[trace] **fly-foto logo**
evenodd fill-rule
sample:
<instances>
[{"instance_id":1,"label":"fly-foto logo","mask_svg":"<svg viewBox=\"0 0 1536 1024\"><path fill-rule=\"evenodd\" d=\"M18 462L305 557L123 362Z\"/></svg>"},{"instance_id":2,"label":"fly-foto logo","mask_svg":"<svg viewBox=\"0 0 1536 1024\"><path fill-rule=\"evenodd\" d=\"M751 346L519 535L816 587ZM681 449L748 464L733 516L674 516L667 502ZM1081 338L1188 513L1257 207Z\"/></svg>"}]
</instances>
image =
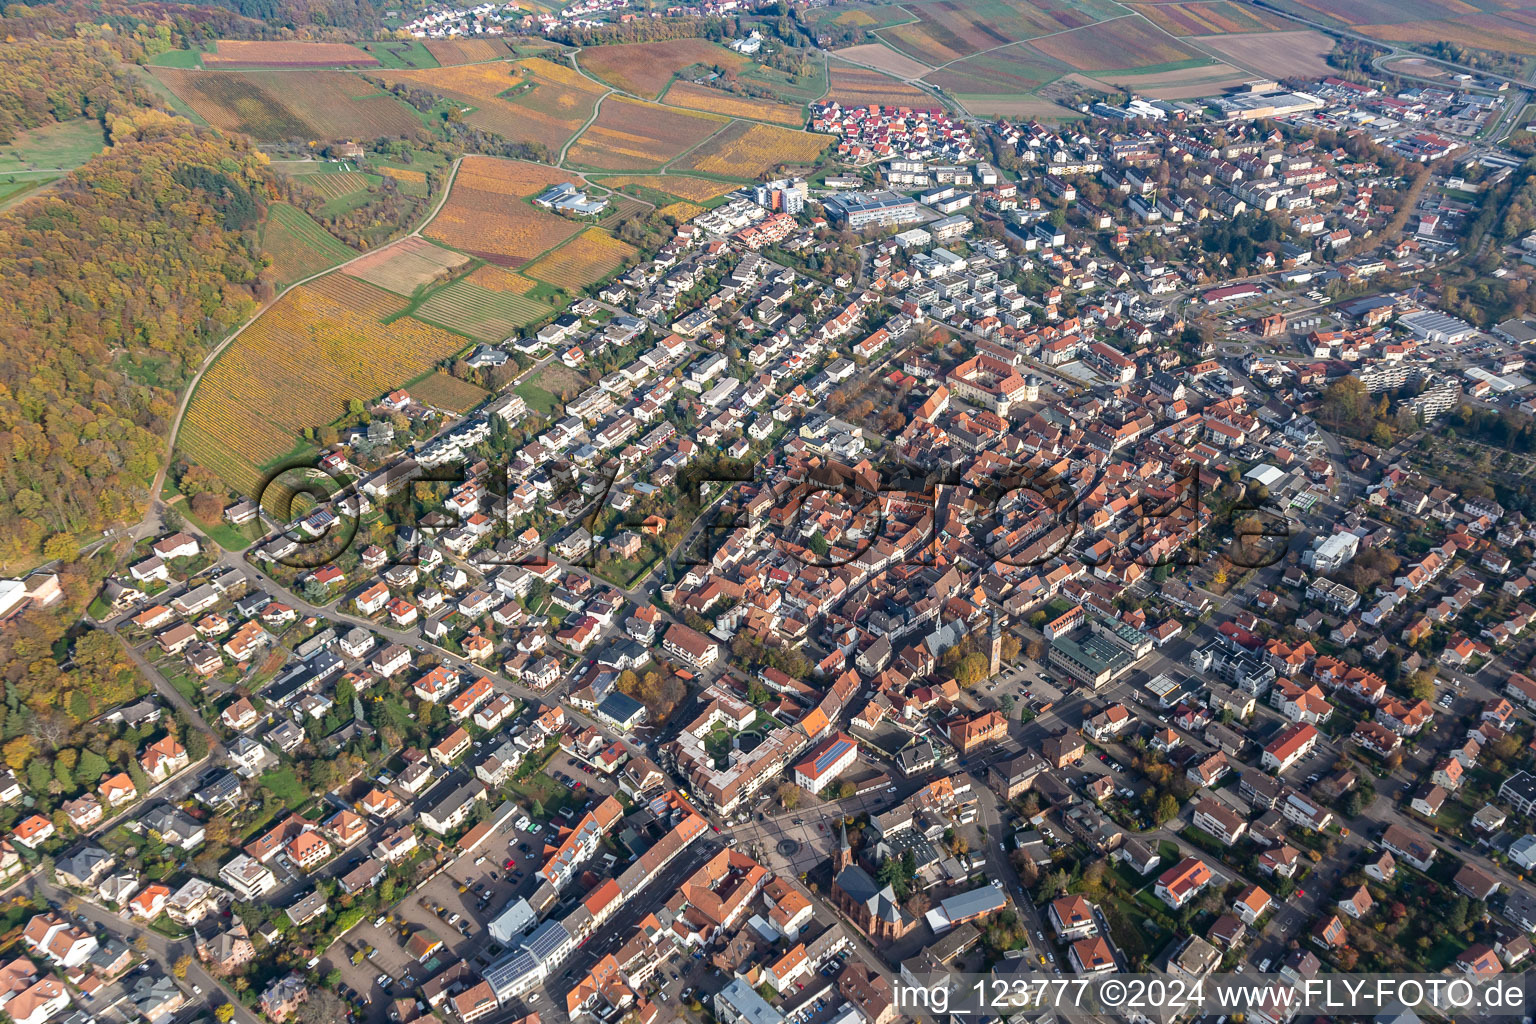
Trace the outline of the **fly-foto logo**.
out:
<instances>
[{"instance_id":1,"label":"fly-foto logo","mask_svg":"<svg viewBox=\"0 0 1536 1024\"><path fill-rule=\"evenodd\" d=\"M1234 567L1256 570L1284 558L1290 539L1289 519L1267 500L1255 500L1240 486L1224 494L1197 463L1180 466L1157 486L1108 482L1102 472L1077 477L992 459L917 472L911 467L789 462L766 473L761 463L720 457L698 459L654 491L672 518L692 525L665 555L677 567L712 565L728 540L742 532L804 564L830 569L861 562L876 568L960 558L969 563L1024 570L1070 559L1094 568L1133 563L1145 569L1191 567L1218 553ZM537 520L563 522L513 497L524 480L507 466L455 462L428 466L406 460L362 483L315 463L288 464L269 473L255 498L271 518L286 528L286 541L270 554L277 563L305 570L324 565L355 543L364 519L374 535L391 536L398 564L416 564L426 547L444 545L486 567L547 564L553 551L578 568L594 568L606 539L647 525L645 513L620 511L613 499L619 483L630 494L639 481L612 462L601 475L551 474L551 491L558 483L565 524L541 531ZM756 500L770 486L772 501Z\"/></svg>"}]
</instances>

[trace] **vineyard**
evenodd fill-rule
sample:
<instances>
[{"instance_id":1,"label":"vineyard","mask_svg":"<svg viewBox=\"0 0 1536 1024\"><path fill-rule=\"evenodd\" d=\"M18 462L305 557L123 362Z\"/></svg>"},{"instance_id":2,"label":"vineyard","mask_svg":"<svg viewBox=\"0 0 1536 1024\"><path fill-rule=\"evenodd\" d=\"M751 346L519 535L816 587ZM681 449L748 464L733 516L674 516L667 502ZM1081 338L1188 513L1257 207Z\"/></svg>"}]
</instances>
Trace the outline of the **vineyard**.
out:
<instances>
[{"instance_id":1,"label":"vineyard","mask_svg":"<svg viewBox=\"0 0 1536 1024\"><path fill-rule=\"evenodd\" d=\"M191 461L216 471L235 489L249 494L260 481L259 468L293 450L303 428L326 425L344 414L350 399L371 400L464 348L463 338L405 316L385 325L381 320L400 311L400 299L351 277L335 273L289 291L235 340L206 373L191 400L178 443Z\"/></svg>"},{"instance_id":2,"label":"vineyard","mask_svg":"<svg viewBox=\"0 0 1536 1024\"><path fill-rule=\"evenodd\" d=\"M498 60L511 55L511 50L505 42L499 40L479 39L430 39L423 42L424 47L440 65L447 66Z\"/></svg>"},{"instance_id":3,"label":"vineyard","mask_svg":"<svg viewBox=\"0 0 1536 1024\"><path fill-rule=\"evenodd\" d=\"M1536 25L1529 10L1516 10L1493 14L1479 14L1442 21L1413 21L1357 26L1357 32L1381 40L1431 45L1442 41L1466 47L1528 55L1536 54Z\"/></svg>"},{"instance_id":4,"label":"vineyard","mask_svg":"<svg viewBox=\"0 0 1536 1024\"><path fill-rule=\"evenodd\" d=\"M458 415L465 414L485 400L491 393L439 370L410 386L410 392L412 399L425 405Z\"/></svg>"},{"instance_id":5,"label":"vineyard","mask_svg":"<svg viewBox=\"0 0 1536 1024\"><path fill-rule=\"evenodd\" d=\"M261 71L245 73L215 72L157 67L152 72L177 96L213 127L251 135L259 141L310 140L343 137L371 138L410 134L420 125L416 118L392 97L378 92L360 78L338 71L316 70Z\"/></svg>"},{"instance_id":6,"label":"vineyard","mask_svg":"<svg viewBox=\"0 0 1536 1024\"><path fill-rule=\"evenodd\" d=\"M573 180L569 173L541 165L479 156L465 157L446 202L425 233L446 244L503 266L519 266L579 231L580 226L522 200L551 184Z\"/></svg>"},{"instance_id":7,"label":"vineyard","mask_svg":"<svg viewBox=\"0 0 1536 1024\"><path fill-rule=\"evenodd\" d=\"M702 39L688 38L663 41L606 45L583 50L579 58L582 67L590 73L624 91L646 98L656 98L677 71L695 64L717 65L738 70L749 63L746 58L728 49Z\"/></svg>"},{"instance_id":8,"label":"vineyard","mask_svg":"<svg viewBox=\"0 0 1536 1024\"><path fill-rule=\"evenodd\" d=\"M443 278L447 272L468 262L470 257L437 246L419 237L408 237L358 258L345 269L345 273L395 293L409 296L422 286Z\"/></svg>"},{"instance_id":9,"label":"vineyard","mask_svg":"<svg viewBox=\"0 0 1536 1024\"><path fill-rule=\"evenodd\" d=\"M524 268L523 274L575 292L585 288L613 274L639 252L634 247L596 228L591 228L557 249Z\"/></svg>"},{"instance_id":10,"label":"vineyard","mask_svg":"<svg viewBox=\"0 0 1536 1024\"><path fill-rule=\"evenodd\" d=\"M539 57L515 62L495 62L443 68L381 72L379 77L392 85L398 83L432 91L475 109L464 116L467 123L515 141L539 143L556 151L590 116L594 103L606 90L567 67Z\"/></svg>"},{"instance_id":11,"label":"vineyard","mask_svg":"<svg viewBox=\"0 0 1536 1024\"><path fill-rule=\"evenodd\" d=\"M217 53L204 53L202 61L205 68L257 67L288 68L354 67L377 67L381 61L348 44L336 43L220 39L217 44Z\"/></svg>"},{"instance_id":12,"label":"vineyard","mask_svg":"<svg viewBox=\"0 0 1536 1024\"><path fill-rule=\"evenodd\" d=\"M690 202L680 201L657 208L657 212L664 217L672 217L680 221L687 221L704 212L706 208Z\"/></svg>"},{"instance_id":13,"label":"vineyard","mask_svg":"<svg viewBox=\"0 0 1536 1024\"><path fill-rule=\"evenodd\" d=\"M753 180L779 164L806 165L813 163L831 141L830 137L761 124L738 121L687 157L682 166L705 173Z\"/></svg>"},{"instance_id":14,"label":"vineyard","mask_svg":"<svg viewBox=\"0 0 1536 1024\"><path fill-rule=\"evenodd\" d=\"M1287 23L1258 9L1246 8L1228 0L1184 2L1138 6L1133 8L1164 30L1176 36L1208 35L1253 32L1271 32L1287 27Z\"/></svg>"},{"instance_id":15,"label":"vineyard","mask_svg":"<svg viewBox=\"0 0 1536 1024\"><path fill-rule=\"evenodd\" d=\"M471 283L467 279L454 282L435 292L416 309L415 316L482 341L498 343L516 334L519 329L552 314L553 308L541 302L510 291L492 291Z\"/></svg>"},{"instance_id":16,"label":"vineyard","mask_svg":"<svg viewBox=\"0 0 1536 1024\"><path fill-rule=\"evenodd\" d=\"M1045 83L1057 79L1068 70L1061 62L1046 58L1026 43L1020 43L973 56L951 64L929 76L927 80L957 95L966 96L1001 96L1010 99L1027 95Z\"/></svg>"},{"instance_id":17,"label":"vineyard","mask_svg":"<svg viewBox=\"0 0 1536 1024\"><path fill-rule=\"evenodd\" d=\"M792 127L800 127L806 122L800 107L768 100L736 95L688 82L678 81L667 92L663 100L670 105L735 117L740 117L774 122Z\"/></svg>"},{"instance_id":18,"label":"vineyard","mask_svg":"<svg viewBox=\"0 0 1536 1024\"><path fill-rule=\"evenodd\" d=\"M706 139L727 122L717 116L682 111L620 97L610 97L605 100L599 117L568 151L568 159L571 163L605 169L622 169L640 166L664 164Z\"/></svg>"},{"instance_id":19,"label":"vineyard","mask_svg":"<svg viewBox=\"0 0 1536 1024\"><path fill-rule=\"evenodd\" d=\"M831 87L827 97L828 102L837 102L848 108L871 105L893 105L932 109L943 106L933 96L883 73L870 69L832 63L830 67Z\"/></svg>"},{"instance_id":20,"label":"vineyard","mask_svg":"<svg viewBox=\"0 0 1536 1024\"><path fill-rule=\"evenodd\" d=\"M1303 16L1310 17L1321 15L1326 21L1345 26L1377 26L1385 24L1425 21L1443 21L1456 24L1478 12L1479 7L1461 0L1294 0L1277 6L1303 8Z\"/></svg>"},{"instance_id":21,"label":"vineyard","mask_svg":"<svg viewBox=\"0 0 1536 1024\"><path fill-rule=\"evenodd\" d=\"M356 253L330 234L298 208L285 203L274 203L268 209L267 218L262 228L261 246L271 259L271 267L278 287L282 288L353 257Z\"/></svg>"},{"instance_id":22,"label":"vineyard","mask_svg":"<svg viewBox=\"0 0 1536 1024\"><path fill-rule=\"evenodd\" d=\"M911 7L918 20L914 23L893 27L880 32L897 48L922 61L938 65L1013 42L1085 26L1121 13L1117 5L1105 2L1080 3L1063 0L1039 0L1028 4L997 0L940 0Z\"/></svg>"},{"instance_id":23,"label":"vineyard","mask_svg":"<svg viewBox=\"0 0 1536 1024\"><path fill-rule=\"evenodd\" d=\"M696 203L706 202L734 191L739 185L690 176L669 174L662 175L609 177L602 180L604 186L614 189L620 189L631 185L659 192Z\"/></svg>"},{"instance_id":24,"label":"vineyard","mask_svg":"<svg viewBox=\"0 0 1536 1024\"><path fill-rule=\"evenodd\" d=\"M1105 23L1036 40L1031 45L1043 53L1082 71L1142 68L1197 59L1200 55L1157 29L1141 17L1132 15Z\"/></svg>"},{"instance_id":25,"label":"vineyard","mask_svg":"<svg viewBox=\"0 0 1536 1024\"><path fill-rule=\"evenodd\" d=\"M298 180L303 184L329 200L337 199L369 188L369 181L365 176L357 172L337 172L335 173L318 173L299 176Z\"/></svg>"},{"instance_id":26,"label":"vineyard","mask_svg":"<svg viewBox=\"0 0 1536 1024\"><path fill-rule=\"evenodd\" d=\"M465 281L494 292L505 292L519 295L526 294L537 286L535 282L519 274L513 273L491 264L484 264L466 276Z\"/></svg>"}]
</instances>

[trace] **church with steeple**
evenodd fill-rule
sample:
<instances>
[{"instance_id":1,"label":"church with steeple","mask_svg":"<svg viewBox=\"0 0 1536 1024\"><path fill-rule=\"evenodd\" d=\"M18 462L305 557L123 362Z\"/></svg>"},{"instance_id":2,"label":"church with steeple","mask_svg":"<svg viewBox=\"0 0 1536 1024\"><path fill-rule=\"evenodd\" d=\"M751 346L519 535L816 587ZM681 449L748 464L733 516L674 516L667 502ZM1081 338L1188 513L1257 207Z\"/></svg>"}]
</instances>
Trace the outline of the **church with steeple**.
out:
<instances>
[{"instance_id":1,"label":"church with steeple","mask_svg":"<svg viewBox=\"0 0 1536 1024\"><path fill-rule=\"evenodd\" d=\"M882 885L856 863L844 823L840 831L839 845L833 855L833 881L830 894L835 907L874 941L890 941L902 938L916 926L917 921L902 908L890 884Z\"/></svg>"}]
</instances>

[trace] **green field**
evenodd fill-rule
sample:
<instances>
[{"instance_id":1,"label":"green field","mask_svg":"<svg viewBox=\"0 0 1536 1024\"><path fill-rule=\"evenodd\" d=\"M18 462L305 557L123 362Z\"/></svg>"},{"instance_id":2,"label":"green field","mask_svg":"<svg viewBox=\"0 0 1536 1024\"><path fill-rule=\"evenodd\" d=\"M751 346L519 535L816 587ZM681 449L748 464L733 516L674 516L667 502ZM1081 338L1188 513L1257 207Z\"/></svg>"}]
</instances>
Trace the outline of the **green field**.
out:
<instances>
[{"instance_id":1,"label":"green field","mask_svg":"<svg viewBox=\"0 0 1536 1024\"><path fill-rule=\"evenodd\" d=\"M804 106L821 98L827 91L828 81L825 63L819 60L810 61L811 73L802 77L796 77L766 65L748 65L737 74L740 80L771 89L776 97L784 102Z\"/></svg>"},{"instance_id":2,"label":"green field","mask_svg":"<svg viewBox=\"0 0 1536 1024\"><path fill-rule=\"evenodd\" d=\"M437 62L419 40L388 40L365 42L354 44L360 49L379 60L382 66L396 69L433 68L439 66Z\"/></svg>"},{"instance_id":3,"label":"green field","mask_svg":"<svg viewBox=\"0 0 1536 1024\"><path fill-rule=\"evenodd\" d=\"M102 128L98 121L81 118L44 126L21 133L11 144L0 146L0 176L33 173L64 173L77 167L106 148Z\"/></svg>"},{"instance_id":4,"label":"green field","mask_svg":"<svg viewBox=\"0 0 1536 1024\"><path fill-rule=\"evenodd\" d=\"M146 62L151 66L168 67L188 69L201 67L201 56L204 51L195 49L168 50L157 55Z\"/></svg>"},{"instance_id":5,"label":"green field","mask_svg":"<svg viewBox=\"0 0 1536 1024\"><path fill-rule=\"evenodd\" d=\"M874 30L912 22L918 20L902 7L891 4L875 4L855 3L847 5L828 6L807 10L804 17L813 24L833 24L843 27L854 27Z\"/></svg>"},{"instance_id":6,"label":"green field","mask_svg":"<svg viewBox=\"0 0 1536 1024\"><path fill-rule=\"evenodd\" d=\"M262 226L261 246L272 258L278 287L282 288L354 257L358 254L333 236L301 210L287 203L276 203L269 206L267 219Z\"/></svg>"},{"instance_id":7,"label":"green field","mask_svg":"<svg viewBox=\"0 0 1536 1024\"><path fill-rule=\"evenodd\" d=\"M505 292L495 292L461 279L439 289L412 312L417 318L482 341L497 343L517 333L520 328L544 318L553 312L553 308L528 296Z\"/></svg>"}]
</instances>

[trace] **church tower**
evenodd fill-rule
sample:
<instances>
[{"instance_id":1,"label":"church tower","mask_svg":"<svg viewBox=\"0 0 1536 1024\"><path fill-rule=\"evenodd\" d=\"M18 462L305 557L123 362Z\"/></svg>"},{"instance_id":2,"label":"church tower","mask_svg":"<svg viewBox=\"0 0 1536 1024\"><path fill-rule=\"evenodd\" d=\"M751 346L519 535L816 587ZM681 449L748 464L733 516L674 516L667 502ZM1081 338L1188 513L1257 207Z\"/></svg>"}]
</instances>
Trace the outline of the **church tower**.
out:
<instances>
[{"instance_id":1,"label":"church tower","mask_svg":"<svg viewBox=\"0 0 1536 1024\"><path fill-rule=\"evenodd\" d=\"M990 641L989 664L989 676L995 676L1000 672L1003 633L1001 619L995 612L992 617L989 632Z\"/></svg>"},{"instance_id":2,"label":"church tower","mask_svg":"<svg viewBox=\"0 0 1536 1024\"><path fill-rule=\"evenodd\" d=\"M847 836L846 821L840 826L840 838L838 848L834 855L832 868L834 876L853 864L853 853Z\"/></svg>"}]
</instances>

